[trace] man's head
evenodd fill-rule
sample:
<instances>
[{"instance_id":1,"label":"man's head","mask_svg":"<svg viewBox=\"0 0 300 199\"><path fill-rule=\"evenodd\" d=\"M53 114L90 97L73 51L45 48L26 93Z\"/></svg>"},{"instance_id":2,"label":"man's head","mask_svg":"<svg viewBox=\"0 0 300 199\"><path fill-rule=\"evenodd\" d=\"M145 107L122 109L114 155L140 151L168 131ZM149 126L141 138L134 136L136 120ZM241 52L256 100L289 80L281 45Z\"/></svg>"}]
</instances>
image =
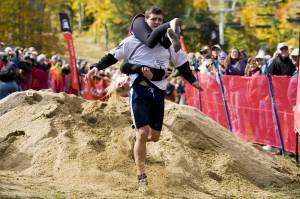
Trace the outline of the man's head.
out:
<instances>
[{"instance_id":1,"label":"man's head","mask_svg":"<svg viewBox=\"0 0 300 199\"><path fill-rule=\"evenodd\" d=\"M282 42L284 43L279 43L277 47L278 54L280 57L285 59L286 58L289 56L289 51L287 43Z\"/></svg>"},{"instance_id":2,"label":"man's head","mask_svg":"<svg viewBox=\"0 0 300 199\"><path fill-rule=\"evenodd\" d=\"M217 59L219 55L220 51L221 53L221 49L220 45L216 44L217 45L213 45L211 48L211 52L212 58Z\"/></svg>"},{"instance_id":3,"label":"man's head","mask_svg":"<svg viewBox=\"0 0 300 199\"><path fill-rule=\"evenodd\" d=\"M291 53L291 57L293 64L296 64L298 59L299 53L299 48L295 48Z\"/></svg>"},{"instance_id":4,"label":"man's head","mask_svg":"<svg viewBox=\"0 0 300 199\"><path fill-rule=\"evenodd\" d=\"M163 23L163 15L164 15L162 10L160 8L154 7L150 7L152 8L147 9L145 13L145 21L152 30L156 28Z\"/></svg>"}]
</instances>

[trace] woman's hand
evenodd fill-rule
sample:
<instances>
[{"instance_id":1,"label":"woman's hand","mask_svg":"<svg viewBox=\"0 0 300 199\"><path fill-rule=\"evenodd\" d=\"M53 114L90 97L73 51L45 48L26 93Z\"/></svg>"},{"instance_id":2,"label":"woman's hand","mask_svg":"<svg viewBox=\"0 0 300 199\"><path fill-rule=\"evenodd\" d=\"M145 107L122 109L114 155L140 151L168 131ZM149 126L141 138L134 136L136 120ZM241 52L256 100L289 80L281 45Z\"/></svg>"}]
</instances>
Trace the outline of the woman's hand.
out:
<instances>
[{"instance_id":1,"label":"woman's hand","mask_svg":"<svg viewBox=\"0 0 300 199\"><path fill-rule=\"evenodd\" d=\"M153 78L153 74L149 68L147 67L142 67L142 70L143 76L150 80Z\"/></svg>"}]
</instances>

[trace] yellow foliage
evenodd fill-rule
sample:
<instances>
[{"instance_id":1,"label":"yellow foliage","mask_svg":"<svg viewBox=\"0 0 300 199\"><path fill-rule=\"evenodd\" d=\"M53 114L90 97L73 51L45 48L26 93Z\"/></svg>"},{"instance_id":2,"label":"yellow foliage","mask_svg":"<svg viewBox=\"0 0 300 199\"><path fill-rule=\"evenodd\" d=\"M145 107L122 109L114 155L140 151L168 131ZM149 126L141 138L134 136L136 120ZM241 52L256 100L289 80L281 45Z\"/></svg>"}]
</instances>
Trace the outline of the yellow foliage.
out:
<instances>
[{"instance_id":1,"label":"yellow foliage","mask_svg":"<svg viewBox=\"0 0 300 199\"><path fill-rule=\"evenodd\" d=\"M207 0L193 0L193 7L197 9L202 9L203 10L208 8Z\"/></svg>"}]
</instances>

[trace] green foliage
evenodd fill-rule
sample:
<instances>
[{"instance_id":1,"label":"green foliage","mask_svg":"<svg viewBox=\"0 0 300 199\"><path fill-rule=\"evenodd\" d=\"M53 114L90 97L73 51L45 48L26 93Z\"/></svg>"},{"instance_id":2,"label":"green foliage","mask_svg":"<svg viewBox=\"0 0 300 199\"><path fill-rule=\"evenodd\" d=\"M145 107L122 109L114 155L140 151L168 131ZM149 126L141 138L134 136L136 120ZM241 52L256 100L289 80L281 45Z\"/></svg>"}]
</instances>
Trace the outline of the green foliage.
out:
<instances>
[{"instance_id":1,"label":"green foliage","mask_svg":"<svg viewBox=\"0 0 300 199\"><path fill-rule=\"evenodd\" d=\"M55 0L51 0L47 1L41 0L37 1L27 0L12 1L8 0L2 0L0 3L0 29L5 31L0 31L0 40L8 44L11 44L15 46L28 47L33 46L42 51L47 53L58 52L63 52L64 48L62 43L59 42L59 38L57 33L60 31L59 28L58 14L61 9L65 7L67 2L63 1Z\"/></svg>"},{"instance_id":2,"label":"green foliage","mask_svg":"<svg viewBox=\"0 0 300 199\"><path fill-rule=\"evenodd\" d=\"M82 30L87 30L94 36L94 40L105 45L107 49L114 46L127 36L129 27L132 19L137 13L142 13L151 6L161 7L165 12L167 21L175 17L179 17L183 20L182 33L188 46L191 51L197 51L204 45L211 45L217 41L211 41L211 32L218 29L219 17L218 13L211 13L208 9L207 0L154 0L150 1L138 0L68 0L20 0L16 1L6 0L1 0L0 5L0 40L18 46L26 47L33 46L47 53L65 51L65 45L62 41L58 16L58 12L65 12L70 16L73 29L77 30L81 27ZM289 18L300 18L296 13L300 13L300 0L287 0L279 2L272 0L238 0L235 12L226 14L225 19L226 23L237 23L243 26L237 29L226 25L225 34L225 46L227 49L233 47L243 48L247 52L252 54L256 53L259 47L264 46L268 48L270 55L275 48L278 42L285 41L294 46L298 46L298 36L300 25L290 22ZM262 13L268 16L261 16ZM83 19L79 17L83 15Z\"/></svg>"},{"instance_id":3,"label":"green foliage","mask_svg":"<svg viewBox=\"0 0 300 199\"><path fill-rule=\"evenodd\" d=\"M182 29L183 35L186 42L189 47L189 50L194 52L199 51L201 47L205 45L209 45L213 44L211 40L211 34L213 30L217 30L217 27L210 14L207 10L202 10L194 9L193 7L189 7L186 12L186 13L183 18L183 22Z\"/></svg>"},{"instance_id":4,"label":"green foliage","mask_svg":"<svg viewBox=\"0 0 300 199\"><path fill-rule=\"evenodd\" d=\"M225 41L228 46L233 47L244 48L248 52L255 56L259 47L266 47L268 53L272 55L275 50L278 43L281 42L287 42L289 45L298 46L298 37L300 25L296 23L291 23L286 19L293 18L297 18L297 15L300 11L300 1L296 0L287 0L279 2L269 0L265 1L257 0L241 0L239 5L233 15L227 15L226 22L239 22L243 27L242 29L236 30L229 27L226 28Z\"/></svg>"}]
</instances>

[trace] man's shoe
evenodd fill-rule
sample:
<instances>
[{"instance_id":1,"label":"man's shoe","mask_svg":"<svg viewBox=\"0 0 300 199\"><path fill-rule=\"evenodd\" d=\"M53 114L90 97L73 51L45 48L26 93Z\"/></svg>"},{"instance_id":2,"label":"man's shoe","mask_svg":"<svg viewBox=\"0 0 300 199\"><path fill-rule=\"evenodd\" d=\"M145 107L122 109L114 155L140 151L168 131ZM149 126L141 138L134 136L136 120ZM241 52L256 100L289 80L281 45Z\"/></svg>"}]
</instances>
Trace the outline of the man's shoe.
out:
<instances>
[{"instance_id":1,"label":"man's shoe","mask_svg":"<svg viewBox=\"0 0 300 199\"><path fill-rule=\"evenodd\" d=\"M173 19L169 22L170 26L171 29L173 30L179 40L180 34L180 26L181 20L179 18L175 18Z\"/></svg>"},{"instance_id":2,"label":"man's shoe","mask_svg":"<svg viewBox=\"0 0 300 199\"><path fill-rule=\"evenodd\" d=\"M147 192L148 190L148 185L147 176L144 174L142 174L138 176L138 191L142 192L143 193Z\"/></svg>"},{"instance_id":3,"label":"man's shoe","mask_svg":"<svg viewBox=\"0 0 300 199\"><path fill-rule=\"evenodd\" d=\"M167 31L167 35L170 40L175 51L176 52L178 52L181 48L181 46L179 40L174 31L170 28L168 28Z\"/></svg>"}]
</instances>

